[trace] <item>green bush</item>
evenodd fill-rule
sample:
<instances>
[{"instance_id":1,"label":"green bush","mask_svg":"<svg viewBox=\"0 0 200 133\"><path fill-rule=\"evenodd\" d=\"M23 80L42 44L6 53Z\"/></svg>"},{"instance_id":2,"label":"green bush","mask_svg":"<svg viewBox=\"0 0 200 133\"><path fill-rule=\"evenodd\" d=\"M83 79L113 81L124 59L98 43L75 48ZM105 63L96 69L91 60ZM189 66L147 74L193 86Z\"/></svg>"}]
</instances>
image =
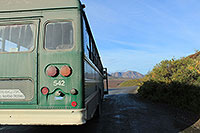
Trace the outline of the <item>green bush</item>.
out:
<instances>
[{"instance_id":1,"label":"green bush","mask_svg":"<svg viewBox=\"0 0 200 133\"><path fill-rule=\"evenodd\" d=\"M189 58L182 58L178 60L173 59L171 60L165 60L155 66L153 70L150 72L148 76L150 78L147 80L151 80L159 82L169 83L174 82L178 82L186 84L191 84L200 85L200 84L199 80L196 80L200 77L199 68L199 61Z\"/></svg>"},{"instance_id":2,"label":"green bush","mask_svg":"<svg viewBox=\"0 0 200 133\"><path fill-rule=\"evenodd\" d=\"M200 70L199 68L200 64L198 60L190 58L186 57L188 58L183 58L176 60L174 59L161 61L160 63L156 65L153 69L146 77L147 80L143 82L138 91L139 95L143 97L144 98L151 100L155 102L159 102L176 105L176 106L186 108L195 112L200 111Z\"/></svg>"}]
</instances>

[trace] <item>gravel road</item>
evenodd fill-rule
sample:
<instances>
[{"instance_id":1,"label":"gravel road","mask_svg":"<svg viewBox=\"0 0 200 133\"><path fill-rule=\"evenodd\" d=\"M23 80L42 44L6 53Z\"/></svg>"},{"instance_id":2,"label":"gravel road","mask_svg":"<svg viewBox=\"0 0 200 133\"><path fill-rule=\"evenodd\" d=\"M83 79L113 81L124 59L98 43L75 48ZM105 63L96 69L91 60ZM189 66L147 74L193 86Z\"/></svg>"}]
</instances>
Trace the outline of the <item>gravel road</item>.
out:
<instances>
[{"instance_id":1,"label":"gravel road","mask_svg":"<svg viewBox=\"0 0 200 133\"><path fill-rule=\"evenodd\" d=\"M43 132L47 131L56 132L75 132L79 131L89 133L87 132L96 133L175 133L182 132L187 133L200 132L200 130L189 127L199 119L195 115L188 112L184 111L161 104L154 104L148 101L142 100L136 95L136 87L128 87L126 88L122 88L110 89L109 95L106 95L103 104L103 110L102 114L99 118L95 118L87 122L87 124L80 126L0 126L0 132Z\"/></svg>"}]
</instances>

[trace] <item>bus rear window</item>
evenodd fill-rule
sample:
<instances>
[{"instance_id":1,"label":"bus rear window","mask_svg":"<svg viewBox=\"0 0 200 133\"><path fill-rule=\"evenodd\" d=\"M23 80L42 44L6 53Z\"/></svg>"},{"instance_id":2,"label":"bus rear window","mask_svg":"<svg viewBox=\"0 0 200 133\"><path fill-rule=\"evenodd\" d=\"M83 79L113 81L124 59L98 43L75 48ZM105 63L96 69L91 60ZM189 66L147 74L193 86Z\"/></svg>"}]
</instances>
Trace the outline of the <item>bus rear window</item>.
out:
<instances>
[{"instance_id":1,"label":"bus rear window","mask_svg":"<svg viewBox=\"0 0 200 133\"><path fill-rule=\"evenodd\" d=\"M45 41L45 48L49 50L54 50L71 49L73 46L73 29L72 22L53 22L46 24Z\"/></svg>"},{"instance_id":2,"label":"bus rear window","mask_svg":"<svg viewBox=\"0 0 200 133\"><path fill-rule=\"evenodd\" d=\"M0 52L18 52L29 51L33 49L34 45L34 29L35 25L31 24L17 24L13 25L0 25Z\"/></svg>"}]
</instances>

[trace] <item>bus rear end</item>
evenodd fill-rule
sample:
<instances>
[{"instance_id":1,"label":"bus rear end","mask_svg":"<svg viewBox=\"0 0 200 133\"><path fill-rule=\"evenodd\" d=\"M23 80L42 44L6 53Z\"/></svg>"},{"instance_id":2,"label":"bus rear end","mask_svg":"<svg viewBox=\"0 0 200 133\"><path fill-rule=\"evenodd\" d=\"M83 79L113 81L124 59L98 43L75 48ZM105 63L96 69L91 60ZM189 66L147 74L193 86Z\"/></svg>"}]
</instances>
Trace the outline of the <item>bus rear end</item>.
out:
<instances>
[{"instance_id":1,"label":"bus rear end","mask_svg":"<svg viewBox=\"0 0 200 133\"><path fill-rule=\"evenodd\" d=\"M5 0L0 1L1 8L0 15L0 87L0 124L21 124L36 125L40 124L45 125L67 125L76 124L76 125L85 123L85 112L83 100L83 69L81 37L80 5L79 1L73 0L59 0L55 2L46 0L44 1L34 0L19 1Z\"/></svg>"}]
</instances>

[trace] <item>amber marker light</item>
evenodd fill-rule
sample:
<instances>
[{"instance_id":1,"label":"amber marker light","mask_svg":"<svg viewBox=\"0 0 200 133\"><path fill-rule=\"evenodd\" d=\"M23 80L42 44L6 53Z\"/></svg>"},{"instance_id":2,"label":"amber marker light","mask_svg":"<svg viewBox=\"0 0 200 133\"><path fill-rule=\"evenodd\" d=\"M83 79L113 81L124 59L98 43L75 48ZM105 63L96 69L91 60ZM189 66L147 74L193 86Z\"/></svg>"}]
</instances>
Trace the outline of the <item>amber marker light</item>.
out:
<instances>
[{"instance_id":1,"label":"amber marker light","mask_svg":"<svg viewBox=\"0 0 200 133\"><path fill-rule=\"evenodd\" d=\"M72 71L71 67L70 67L66 65L64 67L63 65L61 69L60 70L60 74L65 77L69 77L72 73Z\"/></svg>"},{"instance_id":2,"label":"amber marker light","mask_svg":"<svg viewBox=\"0 0 200 133\"><path fill-rule=\"evenodd\" d=\"M46 74L51 77L56 77L58 75L58 71L59 71L57 67L53 66L49 66L46 70Z\"/></svg>"}]
</instances>

